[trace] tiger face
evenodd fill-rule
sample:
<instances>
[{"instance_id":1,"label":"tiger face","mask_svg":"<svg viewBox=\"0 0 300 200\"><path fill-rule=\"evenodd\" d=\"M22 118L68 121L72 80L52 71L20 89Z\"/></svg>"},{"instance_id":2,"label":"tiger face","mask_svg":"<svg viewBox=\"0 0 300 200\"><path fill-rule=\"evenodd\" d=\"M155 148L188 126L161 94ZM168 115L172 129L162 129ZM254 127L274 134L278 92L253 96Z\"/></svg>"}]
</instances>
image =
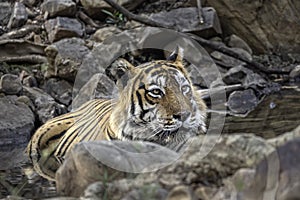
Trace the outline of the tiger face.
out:
<instances>
[{"instance_id":1,"label":"tiger face","mask_svg":"<svg viewBox=\"0 0 300 200\"><path fill-rule=\"evenodd\" d=\"M205 126L205 122L206 116L205 112L206 106L196 92L188 75L182 64L182 56L178 52L175 60L163 60L146 63L137 67L132 66L128 67L129 72L127 85L120 91L121 94L115 108L112 112L112 118L115 120L113 125L117 131L117 137L121 139L138 140L149 141L164 145L176 141L184 140L192 134L198 134L206 131Z\"/></svg>"}]
</instances>

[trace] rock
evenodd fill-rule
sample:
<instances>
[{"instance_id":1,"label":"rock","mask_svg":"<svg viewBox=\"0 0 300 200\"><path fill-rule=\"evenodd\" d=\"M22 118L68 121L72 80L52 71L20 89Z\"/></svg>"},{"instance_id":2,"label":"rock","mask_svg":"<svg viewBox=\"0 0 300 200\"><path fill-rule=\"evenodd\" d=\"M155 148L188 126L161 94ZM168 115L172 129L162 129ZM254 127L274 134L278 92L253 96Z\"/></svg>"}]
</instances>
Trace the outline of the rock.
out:
<instances>
[{"instance_id":1,"label":"rock","mask_svg":"<svg viewBox=\"0 0 300 200\"><path fill-rule=\"evenodd\" d=\"M296 199L300 199L300 174L299 170L300 166L300 157L298 153L300 149L300 138L293 140L278 148L271 154L261 161L255 169L254 171L250 169L237 172L230 181L236 186L241 186L243 187L236 188L240 199L250 200L275 199L279 200ZM229 189L229 191L233 191Z\"/></svg>"},{"instance_id":2,"label":"rock","mask_svg":"<svg viewBox=\"0 0 300 200\"><path fill-rule=\"evenodd\" d=\"M22 89L22 85L21 81L18 76L10 74L6 74L2 76L1 75L0 84L0 91L5 93L6 94L11 94L9 95L18 94L20 93Z\"/></svg>"},{"instance_id":3,"label":"rock","mask_svg":"<svg viewBox=\"0 0 300 200\"><path fill-rule=\"evenodd\" d=\"M30 109L26 104L20 102L16 102L14 99L6 97L0 97L0 111L1 109L0 116L0 147L4 147L7 145L11 146L14 145L27 144L30 139L30 137L34 129L35 118L33 113Z\"/></svg>"},{"instance_id":4,"label":"rock","mask_svg":"<svg viewBox=\"0 0 300 200\"><path fill-rule=\"evenodd\" d=\"M120 29L114 26L109 26L111 27L105 27L100 29L96 31L92 37L96 42L102 42L106 39L116 34L118 34L122 32Z\"/></svg>"},{"instance_id":5,"label":"rock","mask_svg":"<svg viewBox=\"0 0 300 200\"><path fill-rule=\"evenodd\" d=\"M155 169L160 168L177 159L178 157L177 153L153 143L146 142L142 143L138 141L94 141L92 142L83 142L76 145L72 151L68 155L62 166L58 170L56 174L57 191L61 194L65 195L78 196L83 193L84 189L93 182L100 181L109 182L123 178L130 173L153 171Z\"/></svg>"},{"instance_id":6,"label":"rock","mask_svg":"<svg viewBox=\"0 0 300 200\"><path fill-rule=\"evenodd\" d=\"M101 73L99 73L92 76L92 77L80 90L74 100L72 104L72 109L75 109L79 107L86 102L92 99L111 99L117 96L117 94L114 94L118 92L115 86L115 83L105 75Z\"/></svg>"},{"instance_id":7,"label":"rock","mask_svg":"<svg viewBox=\"0 0 300 200\"><path fill-rule=\"evenodd\" d=\"M87 14L93 18L94 18L102 20L104 19L106 15L101 11L103 10L107 10L105 11L113 12L113 10L105 1L101 0L97 1L93 0L79 0ZM145 1L143 0L116 0L115 2L120 5L130 10L132 10Z\"/></svg>"},{"instance_id":8,"label":"rock","mask_svg":"<svg viewBox=\"0 0 300 200\"><path fill-rule=\"evenodd\" d=\"M0 22L1 26L6 26L8 24L11 14L11 4L8 2L0 2Z\"/></svg>"},{"instance_id":9,"label":"rock","mask_svg":"<svg viewBox=\"0 0 300 200\"><path fill-rule=\"evenodd\" d=\"M220 26L218 17L214 8L210 7L203 7L203 13L205 17L205 24L200 24L198 15L198 11L196 7L190 7L188 8L180 8L172 10L168 12L164 11L158 13L152 14L149 17L153 20L167 26L175 26L175 29L179 30L182 32L194 32L203 37L209 38L217 35L223 33Z\"/></svg>"},{"instance_id":10,"label":"rock","mask_svg":"<svg viewBox=\"0 0 300 200\"><path fill-rule=\"evenodd\" d=\"M43 56L45 55L44 50L46 45L38 44L28 41L21 39L14 39L10 40L0 40L0 62L5 62L10 61L10 62L14 61L16 62L21 57L23 58L22 63L23 65L26 60L31 63L46 63L47 61L45 57ZM28 59L28 57L38 58L36 60L32 59Z\"/></svg>"},{"instance_id":11,"label":"rock","mask_svg":"<svg viewBox=\"0 0 300 200\"><path fill-rule=\"evenodd\" d=\"M267 140L267 142L275 147L278 147L284 145L284 144L297 138L300 138L300 126L298 126L298 127L291 131L278 136Z\"/></svg>"},{"instance_id":12,"label":"rock","mask_svg":"<svg viewBox=\"0 0 300 200\"><path fill-rule=\"evenodd\" d=\"M84 40L77 38L66 38L68 39L63 39L48 46L45 50L47 57L50 66L47 68L46 77L54 76L65 79L73 82L76 76L79 67L81 63L84 58L89 52L89 50Z\"/></svg>"},{"instance_id":13,"label":"rock","mask_svg":"<svg viewBox=\"0 0 300 200\"><path fill-rule=\"evenodd\" d=\"M298 33L300 32L300 26L299 22L300 18L298 14L300 9L300 2L296 1L275 1L277 2L255 0L250 2L246 2L242 0L207 0L207 4L215 8L217 11L222 24L223 30L226 34L236 34L248 43L257 54L267 53L270 51L279 51L282 53L299 52L300 48L300 42Z\"/></svg>"},{"instance_id":14,"label":"rock","mask_svg":"<svg viewBox=\"0 0 300 200\"><path fill-rule=\"evenodd\" d=\"M252 50L248 44L241 38L234 34L233 34L227 39L228 41L227 43L229 47L234 48L239 48L244 50L250 54L251 55L253 54Z\"/></svg>"},{"instance_id":15,"label":"rock","mask_svg":"<svg viewBox=\"0 0 300 200\"><path fill-rule=\"evenodd\" d=\"M296 79L294 78L299 78L300 76L300 65L296 65L298 66L294 66L296 67L291 71L289 75L290 77Z\"/></svg>"},{"instance_id":16,"label":"rock","mask_svg":"<svg viewBox=\"0 0 300 200\"><path fill-rule=\"evenodd\" d=\"M232 68L223 76L223 80L225 84L231 85L235 84L242 83L244 87L254 87L252 86L266 87L267 83L267 81L258 74L242 66L237 66L233 68Z\"/></svg>"},{"instance_id":17,"label":"rock","mask_svg":"<svg viewBox=\"0 0 300 200\"><path fill-rule=\"evenodd\" d=\"M167 200L193 200L193 196L190 189L188 187L184 186L178 186L174 188L173 188L168 195L166 199Z\"/></svg>"},{"instance_id":18,"label":"rock","mask_svg":"<svg viewBox=\"0 0 300 200\"><path fill-rule=\"evenodd\" d=\"M254 92L252 89L246 89L248 90L239 91L235 91L231 93L228 99L228 106L229 110L233 112L235 114L245 114L253 110L257 105L259 101Z\"/></svg>"},{"instance_id":19,"label":"rock","mask_svg":"<svg viewBox=\"0 0 300 200\"><path fill-rule=\"evenodd\" d=\"M56 17L56 18L48 20L45 23L45 27L48 34L48 38L50 42L54 42L64 38L79 37L81 37L83 35L84 29L83 25L76 19L64 17Z\"/></svg>"},{"instance_id":20,"label":"rock","mask_svg":"<svg viewBox=\"0 0 300 200\"><path fill-rule=\"evenodd\" d=\"M242 65L243 65L247 64L243 62L230 56L229 56L217 51L213 51L210 55L211 55L215 62L223 67L230 68Z\"/></svg>"},{"instance_id":21,"label":"rock","mask_svg":"<svg viewBox=\"0 0 300 200\"><path fill-rule=\"evenodd\" d=\"M161 200L165 200L167 196L168 193L167 190L166 190L162 188L157 184L151 184L144 187L145 188L134 189L124 196L121 200L136 200L143 199L148 198L146 199Z\"/></svg>"},{"instance_id":22,"label":"rock","mask_svg":"<svg viewBox=\"0 0 300 200\"><path fill-rule=\"evenodd\" d=\"M48 12L50 18L51 17L55 17L59 16L64 17L74 17L76 12L76 3L71 0L45 0L41 5L42 11L44 12Z\"/></svg>"},{"instance_id":23,"label":"rock","mask_svg":"<svg viewBox=\"0 0 300 200\"><path fill-rule=\"evenodd\" d=\"M22 80L23 85L27 86L28 87L37 87L38 85L36 78L33 76L30 75L26 77Z\"/></svg>"},{"instance_id":24,"label":"rock","mask_svg":"<svg viewBox=\"0 0 300 200\"><path fill-rule=\"evenodd\" d=\"M72 85L68 82L64 80L59 80L54 78L50 78L52 79L47 80L45 86L45 91L49 94L56 100L60 103L61 103L67 106L70 105L70 104L72 100Z\"/></svg>"},{"instance_id":25,"label":"rock","mask_svg":"<svg viewBox=\"0 0 300 200\"><path fill-rule=\"evenodd\" d=\"M25 24L28 18L28 14L27 13L26 8L23 3L19 2L15 2L14 6L9 22L7 26L10 29L17 28Z\"/></svg>"},{"instance_id":26,"label":"rock","mask_svg":"<svg viewBox=\"0 0 300 200\"><path fill-rule=\"evenodd\" d=\"M40 122L44 123L50 119L51 119L59 115L66 113L66 107L60 104L56 103L52 97L38 88L32 88L24 86L23 89L23 95L25 95L30 98L30 99L34 104L37 111L37 114Z\"/></svg>"}]
</instances>

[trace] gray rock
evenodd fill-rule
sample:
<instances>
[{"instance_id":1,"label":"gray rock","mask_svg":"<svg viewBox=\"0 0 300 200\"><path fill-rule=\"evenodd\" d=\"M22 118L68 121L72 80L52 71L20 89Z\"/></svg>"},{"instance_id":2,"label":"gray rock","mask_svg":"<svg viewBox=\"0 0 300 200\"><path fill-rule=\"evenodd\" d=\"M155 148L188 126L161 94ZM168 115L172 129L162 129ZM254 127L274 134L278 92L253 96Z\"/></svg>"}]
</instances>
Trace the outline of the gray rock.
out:
<instances>
[{"instance_id":1,"label":"gray rock","mask_svg":"<svg viewBox=\"0 0 300 200\"><path fill-rule=\"evenodd\" d=\"M300 76L300 65L296 65L298 66L294 66L296 67L291 71L289 75L290 77L296 79L294 78L299 78Z\"/></svg>"},{"instance_id":2,"label":"gray rock","mask_svg":"<svg viewBox=\"0 0 300 200\"><path fill-rule=\"evenodd\" d=\"M160 146L153 143L143 143L136 141L95 141L93 142L83 142L76 145L72 151L68 155L62 166L57 170L56 177L57 189L60 194L66 195L77 196L81 195L86 187L92 183L98 181L102 181L109 182L123 178L129 174L124 172L144 172L165 166L171 161L176 159L178 156L175 152Z\"/></svg>"},{"instance_id":3,"label":"gray rock","mask_svg":"<svg viewBox=\"0 0 300 200\"><path fill-rule=\"evenodd\" d=\"M242 66L237 66L233 68L232 68L224 75L223 79L224 83L228 84L229 85L235 84L242 83L244 87L248 87L255 86L264 87L267 85L267 81L258 74Z\"/></svg>"},{"instance_id":4,"label":"gray rock","mask_svg":"<svg viewBox=\"0 0 300 200\"><path fill-rule=\"evenodd\" d=\"M77 19L64 17L56 17L56 18L48 20L45 23L45 27L48 34L48 38L50 42L54 42L64 38L79 37L81 37L82 36L84 32L84 28L83 26Z\"/></svg>"},{"instance_id":5,"label":"gray rock","mask_svg":"<svg viewBox=\"0 0 300 200\"><path fill-rule=\"evenodd\" d=\"M0 25L3 26L7 25L9 21L11 14L11 9L12 11L11 4L8 2L0 2Z\"/></svg>"},{"instance_id":6,"label":"gray rock","mask_svg":"<svg viewBox=\"0 0 300 200\"><path fill-rule=\"evenodd\" d=\"M92 77L80 90L74 99L73 103L72 104L72 109L76 109L77 108L86 102L92 99L110 99L116 97L116 93L115 95L114 92L117 92L115 85L115 83L104 74L100 73L93 75Z\"/></svg>"},{"instance_id":7,"label":"gray rock","mask_svg":"<svg viewBox=\"0 0 300 200\"><path fill-rule=\"evenodd\" d=\"M213 51L210 55L211 55L215 62L223 67L230 68L242 65L246 64L245 63L241 61L230 56L229 56L217 51Z\"/></svg>"},{"instance_id":8,"label":"gray rock","mask_svg":"<svg viewBox=\"0 0 300 200\"><path fill-rule=\"evenodd\" d=\"M267 53L270 51L279 51L282 53L299 52L300 48L300 41L295 39L300 31L300 26L299 22L300 18L298 14L300 9L300 1L264 1L256 0L252 1L234 0L207 0L208 4L216 9L222 24L223 24L223 31L228 34L234 33L246 41L257 54L263 53Z\"/></svg>"},{"instance_id":9,"label":"gray rock","mask_svg":"<svg viewBox=\"0 0 300 200\"><path fill-rule=\"evenodd\" d=\"M67 106L70 105L70 104L72 100L72 85L68 82L64 80L59 80L54 78L50 78L52 79L47 80L45 86L45 91L49 94L56 100L60 103L61 103Z\"/></svg>"},{"instance_id":10,"label":"gray rock","mask_svg":"<svg viewBox=\"0 0 300 200\"><path fill-rule=\"evenodd\" d=\"M112 12L113 12L113 10L105 1L101 0L97 1L91 0L80 0L80 2L88 15L94 18L99 19L104 19L106 15L102 12L102 10L106 10ZM143 2L145 1L143 0L116 0L116 4L117 3L122 6L123 6L128 9L131 10L135 8Z\"/></svg>"},{"instance_id":11,"label":"gray rock","mask_svg":"<svg viewBox=\"0 0 300 200\"><path fill-rule=\"evenodd\" d=\"M273 150L272 146L267 144L264 140L251 134L239 134L241 135L222 136L220 137L212 135L204 137L196 138L177 161L170 165L160 170L146 174L141 174L133 179L119 180L109 183L106 191L108 196L112 199L120 199L124 194L137 188L142 188L154 183L159 183L158 189L159 187L166 188L170 191L169 197L179 197L179 195L189 198L193 196L193 192L188 189L191 188L195 188L200 185L209 185L212 189L217 185L222 185L222 179L229 176L243 166L254 166ZM188 176L192 171L195 175L192 179ZM178 185L183 186L176 189ZM122 186L126 184L126 188Z\"/></svg>"},{"instance_id":12,"label":"gray rock","mask_svg":"<svg viewBox=\"0 0 300 200\"><path fill-rule=\"evenodd\" d=\"M259 102L259 101L254 92L252 89L246 89L248 90L239 91L235 91L231 93L228 99L228 106L229 110L235 114L245 114L251 111L256 107Z\"/></svg>"},{"instance_id":13,"label":"gray rock","mask_svg":"<svg viewBox=\"0 0 300 200\"><path fill-rule=\"evenodd\" d=\"M182 32L195 32L199 35L206 37L210 37L215 36L222 33L221 27L220 26L218 17L214 8L210 7L203 7L203 13L205 16L205 24L200 24L198 15L198 11L196 7L190 7L188 8L180 8L169 11L170 12L163 11L159 13L151 14L150 17L153 20L165 25L174 27Z\"/></svg>"},{"instance_id":14,"label":"gray rock","mask_svg":"<svg viewBox=\"0 0 300 200\"><path fill-rule=\"evenodd\" d=\"M6 74L2 76L1 75L0 84L0 91L5 93L6 94L11 94L9 95L18 94L20 93L22 89L22 85L21 81L18 76L10 74Z\"/></svg>"},{"instance_id":15,"label":"gray rock","mask_svg":"<svg viewBox=\"0 0 300 200\"><path fill-rule=\"evenodd\" d=\"M19 2L15 2L14 6L9 22L7 26L10 29L17 28L25 24L28 18L28 14L27 13L26 8L23 3Z\"/></svg>"},{"instance_id":16,"label":"gray rock","mask_svg":"<svg viewBox=\"0 0 300 200\"><path fill-rule=\"evenodd\" d=\"M84 40L77 38L66 38L68 39L63 39L48 46L45 50L47 57L50 66L47 68L46 77L56 76L73 82L77 73L79 67L81 63L84 58L89 52L89 50Z\"/></svg>"},{"instance_id":17,"label":"gray rock","mask_svg":"<svg viewBox=\"0 0 300 200\"><path fill-rule=\"evenodd\" d=\"M234 34L233 34L228 38L228 42L227 43L229 47L234 48L239 48L244 50L250 54L251 55L253 54L252 50L248 44L241 38Z\"/></svg>"},{"instance_id":18,"label":"gray rock","mask_svg":"<svg viewBox=\"0 0 300 200\"><path fill-rule=\"evenodd\" d=\"M48 12L50 18L51 17L61 16L64 17L74 17L76 12L76 3L71 0L47 0L42 3L41 7L43 11L44 12Z\"/></svg>"},{"instance_id":19,"label":"gray rock","mask_svg":"<svg viewBox=\"0 0 300 200\"><path fill-rule=\"evenodd\" d=\"M17 102L11 98L6 97L2 97L0 100L0 111L1 109L0 116L0 146L3 147L7 145L15 145L26 144L29 140L31 135L34 130L35 117L33 113L27 105L21 102Z\"/></svg>"},{"instance_id":20,"label":"gray rock","mask_svg":"<svg viewBox=\"0 0 300 200\"><path fill-rule=\"evenodd\" d=\"M60 104L56 103L52 97L40 89L38 88L32 88L24 86L23 89L23 95L24 95L30 98L30 100L34 103L38 117L40 122L44 123L50 119L51 119L59 115L66 113L66 107Z\"/></svg>"}]
</instances>

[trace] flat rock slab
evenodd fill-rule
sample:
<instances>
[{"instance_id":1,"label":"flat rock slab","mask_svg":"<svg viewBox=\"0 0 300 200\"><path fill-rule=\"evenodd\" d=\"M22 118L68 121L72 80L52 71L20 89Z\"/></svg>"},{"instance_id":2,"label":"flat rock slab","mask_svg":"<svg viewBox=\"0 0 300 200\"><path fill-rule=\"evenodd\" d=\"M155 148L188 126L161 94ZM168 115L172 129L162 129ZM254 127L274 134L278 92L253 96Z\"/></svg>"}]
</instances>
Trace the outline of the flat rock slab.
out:
<instances>
[{"instance_id":1,"label":"flat rock slab","mask_svg":"<svg viewBox=\"0 0 300 200\"><path fill-rule=\"evenodd\" d=\"M33 131L34 127L35 118L33 113L27 105L23 103L17 102L14 99L6 97L2 97L0 100L0 111L1 109L0 116L0 146L10 145L14 145L23 144L28 142Z\"/></svg>"},{"instance_id":2,"label":"flat rock slab","mask_svg":"<svg viewBox=\"0 0 300 200\"><path fill-rule=\"evenodd\" d=\"M145 143L129 141L124 142L120 141L97 141L95 142L87 142L79 143L68 155L64 163L59 169L56 174L57 189L60 194L67 195L78 196L82 194L85 188L92 183L100 180L104 181L107 177L110 181L126 177L127 172L145 172L154 170L164 166L171 162L175 161L178 157L178 153L153 143Z\"/></svg>"}]
</instances>

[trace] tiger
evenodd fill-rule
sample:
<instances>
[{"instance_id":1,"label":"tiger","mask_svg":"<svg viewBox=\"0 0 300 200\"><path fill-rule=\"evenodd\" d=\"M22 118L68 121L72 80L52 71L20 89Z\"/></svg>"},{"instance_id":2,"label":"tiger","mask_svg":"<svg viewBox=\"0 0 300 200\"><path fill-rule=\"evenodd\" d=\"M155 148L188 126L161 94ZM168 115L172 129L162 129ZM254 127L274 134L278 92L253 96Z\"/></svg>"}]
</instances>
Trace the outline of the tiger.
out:
<instances>
[{"instance_id":1,"label":"tiger","mask_svg":"<svg viewBox=\"0 0 300 200\"><path fill-rule=\"evenodd\" d=\"M49 170L42 169L44 163L51 159L58 159L61 163L67 153L78 143L83 141L106 140L133 140L153 142L165 146L185 140L188 135L188 132L193 131L197 133L205 133L206 129L206 105L194 86L188 73L183 64L183 49L178 48L165 60L157 60L148 62L135 67L125 59L119 58L117 68L123 75L119 77L116 84L118 88L119 96L114 99L94 99L87 102L74 111L54 118L50 120L40 127L34 134L27 147L27 152L29 157L33 164L35 169L39 174L48 179L53 179L55 170ZM61 164L57 163L55 169ZM179 132L179 129L184 130Z\"/></svg>"}]
</instances>

